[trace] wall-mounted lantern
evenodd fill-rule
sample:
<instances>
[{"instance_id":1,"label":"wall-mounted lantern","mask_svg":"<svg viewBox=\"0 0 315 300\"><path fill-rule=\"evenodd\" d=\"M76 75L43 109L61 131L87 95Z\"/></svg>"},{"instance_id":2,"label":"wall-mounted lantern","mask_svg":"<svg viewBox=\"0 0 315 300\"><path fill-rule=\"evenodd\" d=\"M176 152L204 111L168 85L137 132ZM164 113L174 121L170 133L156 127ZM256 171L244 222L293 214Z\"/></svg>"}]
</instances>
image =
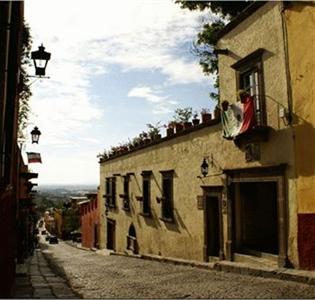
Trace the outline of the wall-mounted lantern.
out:
<instances>
[{"instance_id":1,"label":"wall-mounted lantern","mask_svg":"<svg viewBox=\"0 0 315 300\"><path fill-rule=\"evenodd\" d=\"M37 143L38 145L39 138L41 134L41 133L36 125L33 130L31 132L32 144L35 143Z\"/></svg>"},{"instance_id":2,"label":"wall-mounted lantern","mask_svg":"<svg viewBox=\"0 0 315 300\"><path fill-rule=\"evenodd\" d=\"M47 64L50 59L51 55L52 54L45 51L45 48L42 43L40 47L39 45L39 49L36 51L31 52L31 58L34 62L35 70L35 75L40 77L45 76L45 72L47 65Z\"/></svg>"},{"instance_id":3,"label":"wall-mounted lantern","mask_svg":"<svg viewBox=\"0 0 315 300\"><path fill-rule=\"evenodd\" d=\"M201 173L204 177L206 177L209 171L209 164L207 162L206 158L204 158L202 163L200 167Z\"/></svg>"}]
</instances>

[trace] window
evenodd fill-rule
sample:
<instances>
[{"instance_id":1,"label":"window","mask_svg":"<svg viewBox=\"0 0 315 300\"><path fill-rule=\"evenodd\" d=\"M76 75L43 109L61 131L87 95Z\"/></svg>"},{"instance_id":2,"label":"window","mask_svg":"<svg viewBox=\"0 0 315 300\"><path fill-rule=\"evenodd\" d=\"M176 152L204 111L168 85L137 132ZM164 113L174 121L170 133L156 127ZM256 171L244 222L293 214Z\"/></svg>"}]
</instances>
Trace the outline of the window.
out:
<instances>
[{"instance_id":1,"label":"window","mask_svg":"<svg viewBox=\"0 0 315 300\"><path fill-rule=\"evenodd\" d=\"M247 91L254 99L255 110L256 120L258 126L266 126L267 122L266 121L265 103L264 94L262 54L263 55L265 49L258 49L249 55L230 66L236 70L236 75L237 89L243 89Z\"/></svg>"},{"instance_id":2,"label":"window","mask_svg":"<svg viewBox=\"0 0 315 300\"><path fill-rule=\"evenodd\" d=\"M161 219L165 221L173 221L174 216L173 213L173 174L175 173L171 170L172 171L161 171L162 177L162 194L163 192L162 199L162 217Z\"/></svg>"},{"instance_id":3,"label":"window","mask_svg":"<svg viewBox=\"0 0 315 300\"><path fill-rule=\"evenodd\" d=\"M151 177L152 171L143 171L141 174L143 178L142 183L142 214L146 216L150 216L151 214Z\"/></svg>"},{"instance_id":4,"label":"window","mask_svg":"<svg viewBox=\"0 0 315 300\"><path fill-rule=\"evenodd\" d=\"M120 195L123 199L123 209L126 210L130 210L130 204L129 189L129 185L130 177L129 175L125 175L124 177L123 175L124 180L123 182L123 186L124 194Z\"/></svg>"},{"instance_id":5,"label":"window","mask_svg":"<svg viewBox=\"0 0 315 300\"><path fill-rule=\"evenodd\" d=\"M110 178L106 178L105 187L106 194L105 195L105 206L114 208L115 206L116 208L116 178L114 177L108 177Z\"/></svg>"}]
</instances>

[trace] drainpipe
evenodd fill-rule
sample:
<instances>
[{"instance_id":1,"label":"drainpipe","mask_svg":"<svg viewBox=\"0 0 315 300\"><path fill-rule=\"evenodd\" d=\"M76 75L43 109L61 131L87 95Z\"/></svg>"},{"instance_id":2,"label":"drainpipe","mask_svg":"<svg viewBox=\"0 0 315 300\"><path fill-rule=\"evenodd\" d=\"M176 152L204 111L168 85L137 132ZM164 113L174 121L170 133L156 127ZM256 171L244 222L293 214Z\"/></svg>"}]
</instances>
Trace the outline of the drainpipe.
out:
<instances>
[{"instance_id":1,"label":"drainpipe","mask_svg":"<svg viewBox=\"0 0 315 300\"><path fill-rule=\"evenodd\" d=\"M293 118L292 114L293 114L292 93L291 80L290 67L289 62L288 41L288 35L285 16L286 5L283 0L282 2L281 0L281 14L282 28L284 47L284 53L285 63L286 69L285 67L286 73L287 85L288 113L288 123L291 127L292 126Z\"/></svg>"}]
</instances>

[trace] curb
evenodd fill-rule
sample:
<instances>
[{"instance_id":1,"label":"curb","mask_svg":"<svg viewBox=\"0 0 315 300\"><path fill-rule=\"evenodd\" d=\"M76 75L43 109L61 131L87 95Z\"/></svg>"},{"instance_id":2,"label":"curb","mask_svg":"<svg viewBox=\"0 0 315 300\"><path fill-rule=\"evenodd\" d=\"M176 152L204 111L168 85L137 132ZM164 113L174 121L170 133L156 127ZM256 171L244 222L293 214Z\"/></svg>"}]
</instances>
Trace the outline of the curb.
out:
<instances>
[{"instance_id":1,"label":"curb","mask_svg":"<svg viewBox=\"0 0 315 300\"><path fill-rule=\"evenodd\" d=\"M299 272L301 270L289 269L286 268L282 269L276 269L270 270L262 269L251 267L236 265L232 262L211 262L205 263L197 261L192 261L174 258L157 256L153 255L135 255L119 252L114 252L109 255L116 255L148 260L157 261L163 263L171 263L177 265L181 265L216 271L221 272L231 273L265 278L269 278L302 283L313 285L315 284L315 272L310 276L295 274L292 273L295 271Z\"/></svg>"},{"instance_id":2,"label":"curb","mask_svg":"<svg viewBox=\"0 0 315 300\"><path fill-rule=\"evenodd\" d=\"M127 257L157 261L163 263L171 263L177 265L181 265L195 267L197 268L222 272L238 274L265 278L269 278L302 283L306 284L315 285L315 272L284 268L282 269L276 269L266 270L268 269L255 268L251 266L242 266L233 262L224 261L210 262L203 262L180 259L168 257L164 257L155 255L141 254L131 254L124 252L113 252L108 255L124 256ZM69 245L78 249L93 252L99 254L90 249L77 246L66 242ZM301 274L294 274L294 272L302 272L300 273L310 272L312 276L309 276Z\"/></svg>"}]
</instances>

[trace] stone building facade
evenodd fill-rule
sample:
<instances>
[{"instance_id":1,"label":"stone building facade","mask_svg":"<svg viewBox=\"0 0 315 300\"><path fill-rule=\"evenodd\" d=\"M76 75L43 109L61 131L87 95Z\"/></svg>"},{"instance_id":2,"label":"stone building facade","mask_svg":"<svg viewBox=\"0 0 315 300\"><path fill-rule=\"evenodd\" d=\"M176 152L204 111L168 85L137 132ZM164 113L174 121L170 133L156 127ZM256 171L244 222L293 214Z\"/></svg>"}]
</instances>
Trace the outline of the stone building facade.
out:
<instances>
[{"instance_id":1,"label":"stone building facade","mask_svg":"<svg viewBox=\"0 0 315 300\"><path fill-rule=\"evenodd\" d=\"M220 90L220 103L237 104L237 90L242 89L249 93L254 104L256 124L253 128L229 140L222 137L222 126L218 119L200 125L129 152L100 161L100 179L99 202L101 213L101 223L100 246L120 252L135 253L204 261L216 259L236 260L242 256L264 257L278 262L278 267L291 266L299 268L314 268L313 258L302 259L301 253L309 255L314 246L313 238L305 239L303 234L313 228L314 170L314 148L305 147L305 136L313 137L314 121L309 111L314 110L312 88L305 93L306 87L314 81L313 70L308 68L307 62L314 63L310 50L304 50L308 53L303 59L302 69L298 68L298 47L295 40L297 35L302 42L312 42L311 33L303 30L313 26L314 5L306 3L285 5L281 2L256 2L228 24L218 35L216 51L219 58ZM202 176L200 167L204 161L209 170ZM305 154L309 161L303 160Z\"/></svg>"},{"instance_id":2,"label":"stone building facade","mask_svg":"<svg viewBox=\"0 0 315 300\"><path fill-rule=\"evenodd\" d=\"M99 248L98 238L99 236L99 214L98 207L97 194L92 193L86 195L86 199L79 201L78 204L80 208L80 213L81 233L82 239L81 243L83 247L90 248Z\"/></svg>"},{"instance_id":3,"label":"stone building facade","mask_svg":"<svg viewBox=\"0 0 315 300\"><path fill-rule=\"evenodd\" d=\"M21 1L1 1L0 4L0 147L1 151L0 162L0 234L1 238L0 251L0 298L8 298L12 296L12 291L15 274L17 246L17 218L19 213L18 208L20 197L19 185L20 175L20 150L17 144L17 138L20 77L20 63L22 51L23 33L24 3Z\"/></svg>"}]
</instances>

